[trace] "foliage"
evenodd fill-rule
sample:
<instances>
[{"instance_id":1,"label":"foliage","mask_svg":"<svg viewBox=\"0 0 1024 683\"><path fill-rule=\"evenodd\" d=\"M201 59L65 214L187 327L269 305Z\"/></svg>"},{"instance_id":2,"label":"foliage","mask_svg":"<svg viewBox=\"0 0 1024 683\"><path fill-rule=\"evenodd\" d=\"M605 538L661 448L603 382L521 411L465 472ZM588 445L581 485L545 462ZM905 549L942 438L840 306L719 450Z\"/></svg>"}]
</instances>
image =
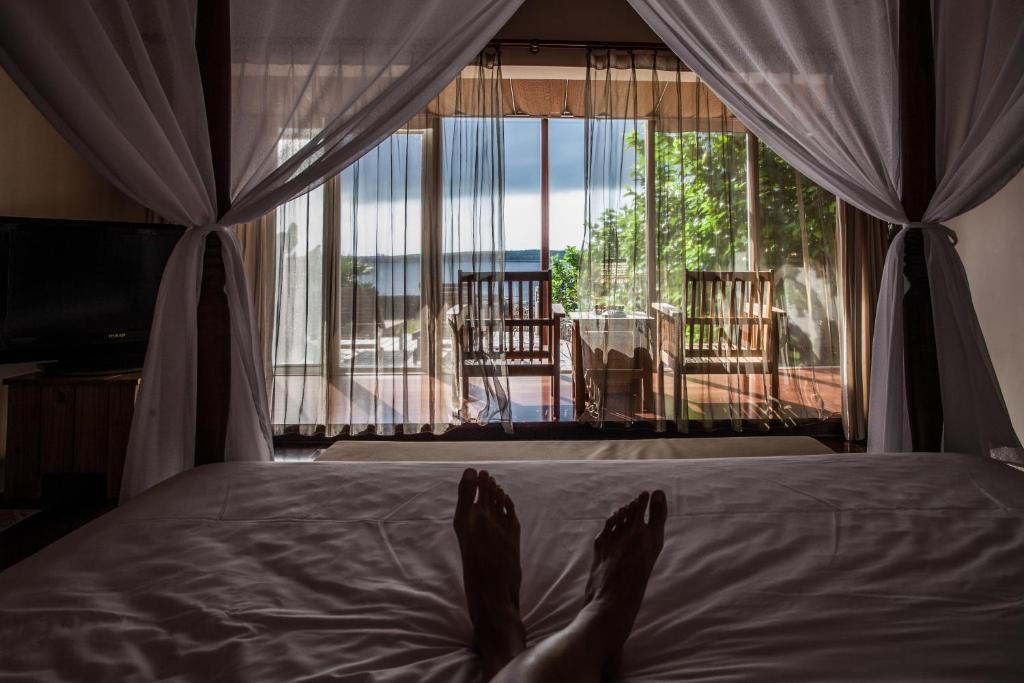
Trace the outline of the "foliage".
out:
<instances>
[{"instance_id":1,"label":"foliage","mask_svg":"<svg viewBox=\"0 0 1024 683\"><path fill-rule=\"evenodd\" d=\"M350 255L344 255L340 257L339 267L339 280L341 285L345 286L359 284L361 276L369 274L373 272L373 265Z\"/></svg>"},{"instance_id":2,"label":"foliage","mask_svg":"<svg viewBox=\"0 0 1024 683\"><path fill-rule=\"evenodd\" d=\"M579 307L578 296L578 278L580 253L579 249L573 246L567 246L562 253L552 252L551 256L552 296L553 301L562 305L567 312L577 311Z\"/></svg>"},{"instance_id":3,"label":"foliage","mask_svg":"<svg viewBox=\"0 0 1024 683\"><path fill-rule=\"evenodd\" d=\"M658 217L654 232L658 295L660 301L682 306L686 270L750 270L746 172L747 138L743 133L687 132L655 135L655 202ZM814 357L836 363L838 324L835 308L834 240L835 198L796 171L762 143L759 147L760 248L756 267L775 272L776 305L788 311L787 353L792 364ZM602 209L596 220L587 221L585 245L579 261L559 261L559 280L576 282L570 297L567 289L554 288L555 298L566 306L646 308L646 245L645 146L642 136L630 131L623 138L623 145L636 159L617 206ZM572 263L579 263L580 272L569 272Z\"/></svg>"},{"instance_id":4,"label":"foliage","mask_svg":"<svg viewBox=\"0 0 1024 683\"><path fill-rule=\"evenodd\" d=\"M658 133L655 139L655 202L658 218L654 235L658 286L665 301L679 305L681 297L685 270L741 270L747 267L745 136L741 134L688 132L684 133ZM583 293L595 305L623 305L630 308L643 308L646 283L645 229L646 221L646 180L641 169L646 168L646 150L641 136L629 132L622 142L637 158L619 208L604 209L597 222L587 223L588 238L584 260ZM626 275L609 284L609 265L616 262Z\"/></svg>"}]
</instances>

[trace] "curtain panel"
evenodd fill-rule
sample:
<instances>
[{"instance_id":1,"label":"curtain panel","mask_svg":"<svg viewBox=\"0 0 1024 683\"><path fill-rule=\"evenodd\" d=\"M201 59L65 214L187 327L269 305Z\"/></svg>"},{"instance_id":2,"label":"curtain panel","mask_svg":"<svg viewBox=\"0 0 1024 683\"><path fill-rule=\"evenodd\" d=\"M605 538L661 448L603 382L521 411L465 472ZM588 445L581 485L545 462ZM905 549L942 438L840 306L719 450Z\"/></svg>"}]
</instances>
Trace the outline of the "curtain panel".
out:
<instances>
[{"instance_id":1,"label":"curtain panel","mask_svg":"<svg viewBox=\"0 0 1024 683\"><path fill-rule=\"evenodd\" d=\"M441 432L456 424L511 421L507 379L500 367L470 384L470 396L461 396L451 312L456 303L460 272L504 273L504 194L503 83L497 51L487 50L416 116L338 175L266 216L271 232L257 235L247 226L243 228L260 269L254 282L255 297L271 308L259 331L268 351L271 415L275 433L334 435L372 430L377 434Z\"/></svg>"},{"instance_id":2,"label":"curtain panel","mask_svg":"<svg viewBox=\"0 0 1024 683\"><path fill-rule=\"evenodd\" d=\"M631 4L675 53L710 85L741 121L801 172L851 204L879 218L904 225L908 222L900 201L903 168L900 157L901 114L898 95L898 0L864 2L789 0L768 3L698 0L629 0ZM971 302L968 284L948 231L938 223L972 208L996 191L1018 171L1024 158L1024 4L992 0L970 3L936 0L934 7L936 83L938 186L924 217L925 248L933 308L945 421L942 447L947 450L988 454L995 449L1020 449L1012 428ZM905 286L901 271L903 233L889 249L875 325L869 419L869 450L877 452L912 450L903 371L902 299Z\"/></svg>"},{"instance_id":3,"label":"curtain panel","mask_svg":"<svg viewBox=\"0 0 1024 683\"><path fill-rule=\"evenodd\" d=\"M641 50L594 50L590 52L583 97L585 160L585 236L580 250L579 311L570 314L581 351L587 402L578 419L594 423L648 421L660 428L763 428L838 417L839 316L837 311L833 196L800 174L748 131L709 88L671 53Z\"/></svg>"},{"instance_id":4,"label":"curtain panel","mask_svg":"<svg viewBox=\"0 0 1024 683\"><path fill-rule=\"evenodd\" d=\"M872 344L877 305L888 244L888 224L861 211L855 207L840 200L836 209L836 231L838 282L840 294L841 318L845 323L841 338L842 358L841 362L844 436L850 441L866 440Z\"/></svg>"},{"instance_id":5,"label":"curtain panel","mask_svg":"<svg viewBox=\"0 0 1024 683\"><path fill-rule=\"evenodd\" d=\"M233 226L232 230L239 244L246 280L249 285L264 376L266 380L268 395L271 389L272 369L272 335L274 315L275 291L274 287L276 263L275 257L277 240L277 209L251 222Z\"/></svg>"},{"instance_id":6,"label":"curtain panel","mask_svg":"<svg viewBox=\"0 0 1024 683\"><path fill-rule=\"evenodd\" d=\"M272 444L261 358L237 243L220 226L253 220L355 161L412 116L468 63L520 5L522 0L432 0L403 4L323 0L298 5L284 0L234 0L231 4L231 206L216 208L214 176L203 93L195 45L196 1L135 3L124 0L77 0L65 3L3 3L0 7L0 63L34 104L90 163L122 191L168 220L197 228L178 244L164 272L136 409L122 493L123 500L194 463L196 372L196 309L205 235L215 232L223 244L232 330L232 382L226 460L265 460L271 458ZM278 141L299 132L308 140L282 159Z\"/></svg>"}]
</instances>

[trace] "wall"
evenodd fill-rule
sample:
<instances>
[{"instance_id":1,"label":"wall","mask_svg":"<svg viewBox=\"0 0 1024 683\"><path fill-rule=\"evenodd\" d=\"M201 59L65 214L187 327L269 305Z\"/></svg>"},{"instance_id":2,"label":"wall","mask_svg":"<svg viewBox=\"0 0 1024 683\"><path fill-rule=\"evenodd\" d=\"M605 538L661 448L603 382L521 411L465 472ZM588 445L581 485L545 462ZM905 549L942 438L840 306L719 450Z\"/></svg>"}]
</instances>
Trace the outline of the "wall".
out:
<instances>
[{"instance_id":1,"label":"wall","mask_svg":"<svg viewBox=\"0 0 1024 683\"><path fill-rule=\"evenodd\" d=\"M1024 439L1024 325L1024 204L1024 173L1019 173L1009 184L987 201L973 210L948 222L958 235L957 251L964 263L976 309L1013 423L1018 435Z\"/></svg>"},{"instance_id":2,"label":"wall","mask_svg":"<svg viewBox=\"0 0 1024 683\"><path fill-rule=\"evenodd\" d=\"M95 172L43 117L11 80L4 70L0 69L0 207L0 216L123 221L147 221L147 211ZM3 489L3 461L6 450L7 387L0 383L0 490ZM0 366L0 380L34 371L37 365L21 363Z\"/></svg>"},{"instance_id":3,"label":"wall","mask_svg":"<svg viewBox=\"0 0 1024 683\"><path fill-rule=\"evenodd\" d=\"M526 0L498 33L496 38L510 40L544 40L567 41L652 43L661 41L625 0Z\"/></svg>"},{"instance_id":4,"label":"wall","mask_svg":"<svg viewBox=\"0 0 1024 683\"><path fill-rule=\"evenodd\" d=\"M145 221L147 212L143 207L126 196L93 170L44 118L17 87L4 71L0 68L0 149L3 153L0 169L0 216L7 216L125 221Z\"/></svg>"}]
</instances>

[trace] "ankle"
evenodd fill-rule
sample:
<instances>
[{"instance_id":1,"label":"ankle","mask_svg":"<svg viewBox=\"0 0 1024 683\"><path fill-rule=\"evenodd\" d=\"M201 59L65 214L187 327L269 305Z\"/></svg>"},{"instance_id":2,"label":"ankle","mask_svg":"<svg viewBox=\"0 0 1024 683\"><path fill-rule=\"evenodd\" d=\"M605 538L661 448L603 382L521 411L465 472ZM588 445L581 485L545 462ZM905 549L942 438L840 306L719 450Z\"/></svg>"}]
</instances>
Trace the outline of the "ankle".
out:
<instances>
[{"instance_id":1,"label":"ankle","mask_svg":"<svg viewBox=\"0 0 1024 683\"><path fill-rule=\"evenodd\" d=\"M525 629L518 610L511 606L506 605L482 610L474 621L474 633L475 647L478 652L485 672L491 669L499 669L506 663L525 649L526 639Z\"/></svg>"},{"instance_id":2,"label":"ankle","mask_svg":"<svg viewBox=\"0 0 1024 683\"><path fill-rule=\"evenodd\" d=\"M628 638L632 628L634 616L623 610L621 601L614 596L597 594L583 609L578 617L594 642L600 644L600 651L606 654L608 661L617 661L625 642Z\"/></svg>"},{"instance_id":3,"label":"ankle","mask_svg":"<svg viewBox=\"0 0 1024 683\"><path fill-rule=\"evenodd\" d=\"M484 679L488 680L526 649L525 630L520 622L516 624L509 624L499 629L489 628L477 629L475 648L479 656Z\"/></svg>"}]
</instances>

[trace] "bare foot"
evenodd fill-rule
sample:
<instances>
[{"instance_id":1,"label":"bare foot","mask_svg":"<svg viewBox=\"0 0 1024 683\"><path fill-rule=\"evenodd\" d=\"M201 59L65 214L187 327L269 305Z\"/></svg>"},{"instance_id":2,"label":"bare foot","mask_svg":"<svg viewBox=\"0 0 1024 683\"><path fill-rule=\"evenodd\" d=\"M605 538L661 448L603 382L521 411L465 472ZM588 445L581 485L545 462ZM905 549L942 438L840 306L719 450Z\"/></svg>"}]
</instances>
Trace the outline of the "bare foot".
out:
<instances>
[{"instance_id":1,"label":"bare foot","mask_svg":"<svg viewBox=\"0 0 1024 683\"><path fill-rule=\"evenodd\" d=\"M609 641L605 644L612 656L607 657L603 673L604 680L612 678L618 670L621 651L630 632L642 602L648 580L663 545L665 523L667 516L667 504L664 492L657 489L651 496L646 491L608 518L603 529L594 542L594 555L590 574L585 592L585 605L591 605L602 613ZM649 519L644 520L649 501L650 506Z\"/></svg>"},{"instance_id":2,"label":"bare foot","mask_svg":"<svg viewBox=\"0 0 1024 683\"><path fill-rule=\"evenodd\" d=\"M462 556L464 583L469 614L474 627L475 643L481 659L484 680L488 680L525 648L525 630L520 617L519 598L521 579L520 552L520 528L511 499L487 472L469 468L464 471L459 486L454 525Z\"/></svg>"}]
</instances>

